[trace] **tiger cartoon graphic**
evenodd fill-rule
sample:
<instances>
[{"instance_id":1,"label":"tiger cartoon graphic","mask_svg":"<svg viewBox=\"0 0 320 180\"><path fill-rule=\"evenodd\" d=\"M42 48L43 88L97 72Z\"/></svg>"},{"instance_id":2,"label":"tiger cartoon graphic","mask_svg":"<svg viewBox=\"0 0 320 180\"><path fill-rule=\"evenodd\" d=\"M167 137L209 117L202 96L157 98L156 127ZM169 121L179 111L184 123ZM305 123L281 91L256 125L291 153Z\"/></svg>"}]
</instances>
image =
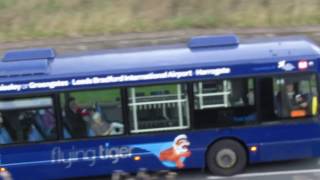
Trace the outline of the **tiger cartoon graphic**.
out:
<instances>
[{"instance_id":1,"label":"tiger cartoon graphic","mask_svg":"<svg viewBox=\"0 0 320 180\"><path fill-rule=\"evenodd\" d=\"M186 135L184 134L183 134L176 136L171 147L160 152L160 158L158 158L162 161L168 161L174 163L175 163L176 167L180 169L185 167L184 161L187 157L191 156L191 152L189 149L190 143L188 140Z\"/></svg>"}]
</instances>

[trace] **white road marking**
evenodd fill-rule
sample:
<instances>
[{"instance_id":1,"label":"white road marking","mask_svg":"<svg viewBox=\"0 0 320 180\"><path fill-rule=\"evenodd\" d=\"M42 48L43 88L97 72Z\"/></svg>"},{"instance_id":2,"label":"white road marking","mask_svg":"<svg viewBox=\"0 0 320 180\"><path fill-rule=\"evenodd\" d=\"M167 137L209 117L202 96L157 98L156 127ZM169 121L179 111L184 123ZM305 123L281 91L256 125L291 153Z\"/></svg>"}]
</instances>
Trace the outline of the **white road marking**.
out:
<instances>
[{"instance_id":1,"label":"white road marking","mask_svg":"<svg viewBox=\"0 0 320 180\"><path fill-rule=\"evenodd\" d=\"M214 180L225 179L232 178L239 178L252 177L267 176L280 175L297 174L315 173L319 172L320 174L320 169L309 169L305 170L301 170L283 171L267 172L253 173L249 173L241 174L233 176L228 177L216 176L208 176L207 179Z\"/></svg>"}]
</instances>

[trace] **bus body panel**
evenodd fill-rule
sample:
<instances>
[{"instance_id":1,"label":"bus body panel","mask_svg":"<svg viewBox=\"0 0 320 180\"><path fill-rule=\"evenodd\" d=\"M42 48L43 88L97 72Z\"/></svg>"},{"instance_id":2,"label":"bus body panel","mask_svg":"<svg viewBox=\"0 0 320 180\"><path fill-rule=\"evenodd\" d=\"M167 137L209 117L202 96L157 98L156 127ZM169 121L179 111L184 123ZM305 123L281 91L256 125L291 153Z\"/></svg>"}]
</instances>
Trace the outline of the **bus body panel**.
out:
<instances>
[{"instance_id":1,"label":"bus body panel","mask_svg":"<svg viewBox=\"0 0 320 180\"><path fill-rule=\"evenodd\" d=\"M31 177L36 177L40 179L50 179L71 177L78 176L92 176L109 174L118 170L126 172L135 172L142 168L153 171L165 169L200 168L205 168L205 157L207 148L213 143L218 140L226 138L236 139L242 142L247 146L249 157L249 162L254 163L279 160L297 159L302 158L319 156L320 144L320 138L313 138L320 136L320 124L317 122L290 123L286 124L274 125L253 128L249 127L205 130L188 132L169 132L164 134L146 135L138 135L109 138L82 140L59 143L51 143L27 145L19 148L19 145L3 148L1 157L2 167L6 167L14 176L15 179L24 179L26 174ZM178 168L176 164L172 161L160 161L160 153L173 147L173 140L181 134L185 134L190 144L187 150L191 152L189 157L181 157L184 167ZM254 145L258 147L257 152L250 152L248 148ZM141 159L134 160L138 155Z\"/></svg>"}]
</instances>

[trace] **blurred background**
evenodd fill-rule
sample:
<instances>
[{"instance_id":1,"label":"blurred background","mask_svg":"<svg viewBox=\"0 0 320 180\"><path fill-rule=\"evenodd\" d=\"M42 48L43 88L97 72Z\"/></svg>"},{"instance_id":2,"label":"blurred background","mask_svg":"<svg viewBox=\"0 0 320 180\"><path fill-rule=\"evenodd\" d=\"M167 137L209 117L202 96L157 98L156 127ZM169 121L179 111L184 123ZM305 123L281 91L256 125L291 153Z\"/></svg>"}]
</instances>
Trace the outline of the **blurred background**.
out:
<instances>
[{"instance_id":1,"label":"blurred background","mask_svg":"<svg viewBox=\"0 0 320 180\"><path fill-rule=\"evenodd\" d=\"M0 0L0 51L11 49L45 46L52 46L61 51L70 51L87 50L148 44L170 43L184 40L188 37L195 35L228 33L233 32L240 34L262 34L266 35L279 34L308 34L319 36L320 10L320 0L194 0L79 0ZM132 43L133 39L138 41Z\"/></svg>"}]
</instances>

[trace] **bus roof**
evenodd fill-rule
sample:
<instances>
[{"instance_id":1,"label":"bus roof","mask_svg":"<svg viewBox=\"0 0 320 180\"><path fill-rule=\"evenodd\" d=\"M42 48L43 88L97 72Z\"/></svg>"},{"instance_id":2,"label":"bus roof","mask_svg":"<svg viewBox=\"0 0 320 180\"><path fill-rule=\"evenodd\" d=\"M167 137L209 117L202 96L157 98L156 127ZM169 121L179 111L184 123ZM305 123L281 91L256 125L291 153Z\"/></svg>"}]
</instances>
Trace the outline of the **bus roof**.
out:
<instances>
[{"instance_id":1,"label":"bus roof","mask_svg":"<svg viewBox=\"0 0 320 180\"><path fill-rule=\"evenodd\" d=\"M315 50L315 45L303 39L282 41L280 40L268 42L262 42L243 44L236 46L215 47L211 48L191 49L184 45L168 46L145 48L128 49L127 51L122 50L96 54L91 54L79 56L73 56L57 58L52 65L51 75L65 75L70 74L73 76L77 73L81 74L105 72L107 74L130 73L135 73L143 71L176 70L188 67L225 66L250 63L255 64L262 64L266 63L266 60L273 61L277 61L288 58L298 58L319 57L320 52Z\"/></svg>"},{"instance_id":2,"label":"bus roof","mask_svg":"<svg viewBox=\"0 0 320 180\"><path fill-rule=\"evenodd\" d=\"M149 82L153 80L157 81L161 80L170 79L175 80L185 78L187 79L194 78L193 74L202 74L204 78L210 75L219 76L223 75L228 76L242 76L260 73L268 73L283 72L299 70L298 65L298 61L306 61L308 68L302 70L316 70L317 59L320 57L320 50L315 44L304 38L279 38L271 40L264 39L247 43L238 43L229 38L227 43L218 44L214 43L211 45L206 42L206 37L201 37L200 45L189 45L184 44L163 46L148 47L113 50L109 50L104 52L83 54L79 55L58 56L53 59L53 54L46 55L51 59L46 57L42 58L37 56L37 60L23 61L20 60L24 58L19 57L19 61L7 62L3 60L0 64L0 92L2 92L1 87L15 82L24 83L35 81L43 81L64 80L78 78L86 79L96 76L107 77L105 76L138 75L167 72L169 71L176 72L184 72L210 69L213 71L189 72L189 75L172 78L170 74L162 78L157 76L146 78L138 78L132 77L129 83L139 82L145 80ZM9 63L15 63L10 72L5 72ZM126 80L120 79L117 81L109 80L113 83L118 82L123 84ZM210 36L207 40L214 41L215 36ZM27 65L27 73L24 74L20 73L25 71ZM203 39L205 46L201 45Z\"/></svg>"}]
</instances>

